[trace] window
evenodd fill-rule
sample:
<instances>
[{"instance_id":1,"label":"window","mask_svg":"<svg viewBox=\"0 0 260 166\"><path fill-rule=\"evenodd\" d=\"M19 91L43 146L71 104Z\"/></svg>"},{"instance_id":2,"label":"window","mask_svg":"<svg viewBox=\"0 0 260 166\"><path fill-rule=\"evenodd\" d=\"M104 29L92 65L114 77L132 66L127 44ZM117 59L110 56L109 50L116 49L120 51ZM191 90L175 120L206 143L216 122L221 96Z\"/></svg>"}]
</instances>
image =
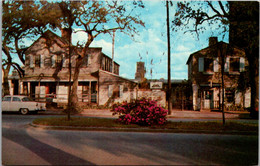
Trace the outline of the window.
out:
<instances>
[{"instance_id":1,"label":"window","mask_svg":"<svg viewBox=\"0 0 260 166\"><path fill-rule=\"evenodd\" d=\"M36 55L35 58L35 67L40 67L40 55Z\"/></svg>"},{"instance_id":2,"label":"window","mask_svg":"<svg viewBox=\"0 0 260 166\"><path fill-rule=\"evenodd\" d=\"M13 97L13 100L11 101L21 101L21 99L17 97Z\"/></svg>"},{"instance_id":3,"label":"window","mask_svg":"<svg viewBox=\"0 0 260 166\"><path fill-rule=\"evenodd\" d=\"M230 71L233 72L239 72L240 70L240 63L239 58L230 58Z\"/></svg>"},{"instance_id":4,"label":"window","mask_svg":"<svg viewBox=\"0 0 260 166\"><path fill-rule=\"evenodd\" d=\"M24 97L23 99L22 97L22 101L34 101L32 99L28 97Z\"/></svg>"},{"instance_id":5,"label":"window","mask_svg":"<svg viewBox=\"0 0 260 166\"><path fill-rule=\"evenodd\" d=\"M213 98L213 91L212 90L209 90L205 91L205 99L207 99L212 100Z\"/></svg>"},{"instance_id":6,"label":"window","mask_svg":"<svg viewBox=\"0 0 260 166\"><path fill-rule=\"evenodd\" d=\"M213 66L214 63L213 58L206 58L200 57L198 62L199 64L198 63L199 70L198 68L199 72L213 72L213 68L214 64Z\"/></svg>"},{"instance_id":7,"label":"window","mask_svg":"<svg viewBox=\"0 0 260 166\"><path fill-rule=\"evenodd\" d=\"M1 100L4 101L11 101L11 97L5 97Z\"/></svg>"},{"instance_id":8,"label":"window","mask_svg":"<svg viewBox=\"0 0 260 166\"><path fill-rule=\"evenodd\" d=\"M234 93L235 95L234 90L235 89L227 88L225 91L226 98L228 103L233 103L234 101L234 95L235 97Z\"/></svg>"},{"instance_id":9,"label":"window","mask_svg":"<svg viewBox=\"0 0 260 166\"><path fill-rule=\"evenodd\" d=\"M207 72L213 72L213 59L211 58L204 58L204 71Z\"/></svg>"},{"instance_id":10,"label":"window","mask_svg":"<svg viewBox=\"0 0 260 166\"><path fill-rule=\"evenodd\" d=\"M59 66L62 62L63 57L60 55L61 56L57 56L56 62L56 66Z\"/></svg>"}]
</instances>

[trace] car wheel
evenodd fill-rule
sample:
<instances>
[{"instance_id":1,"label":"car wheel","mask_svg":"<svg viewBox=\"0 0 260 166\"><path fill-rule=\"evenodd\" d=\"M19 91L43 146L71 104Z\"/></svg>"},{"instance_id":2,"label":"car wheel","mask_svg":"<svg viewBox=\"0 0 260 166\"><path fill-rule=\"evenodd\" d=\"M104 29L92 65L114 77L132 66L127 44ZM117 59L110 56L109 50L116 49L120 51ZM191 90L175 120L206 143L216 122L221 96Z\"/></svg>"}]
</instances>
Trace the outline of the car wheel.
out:
<instances>
[{"instance_id":1,"label":"car wheel","mask_svg":"<svg viewBox=\"0 0 260 166\"><path fill-rule=\"evenodd\" d=\"M29 110L26 108L21 108L20 110L21 114L25 115L29 113Z\"/></svg>"}]
</instances>

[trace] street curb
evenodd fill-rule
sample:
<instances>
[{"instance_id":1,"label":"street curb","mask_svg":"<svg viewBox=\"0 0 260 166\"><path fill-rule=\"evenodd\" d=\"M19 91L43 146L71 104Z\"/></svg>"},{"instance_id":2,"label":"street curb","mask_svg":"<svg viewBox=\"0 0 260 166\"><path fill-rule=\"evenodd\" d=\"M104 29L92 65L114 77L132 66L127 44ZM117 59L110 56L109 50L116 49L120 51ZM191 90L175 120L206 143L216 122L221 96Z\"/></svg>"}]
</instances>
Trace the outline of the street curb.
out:
<instances>
[{"instance_id":1,"label":"street curb","mask_svg":"<svg viewBox=\"0 0 260 166\"><path fill-rule=\"evenodd\" d=\"M228 131L222 130L223 131L207 130L190 130L170 129L163 129L143 128L119 128L99 127L84 127L64 126L53 126L39 125L32 123L29 124L29 125L36 128L51 130L71 130L90 131L102 131L121 132L141 132L160 133L183 133L202 134L214 134L233 135L258 135L258 132L248 131L242 131L232 130Z\"/></svg>"}]
</instances>

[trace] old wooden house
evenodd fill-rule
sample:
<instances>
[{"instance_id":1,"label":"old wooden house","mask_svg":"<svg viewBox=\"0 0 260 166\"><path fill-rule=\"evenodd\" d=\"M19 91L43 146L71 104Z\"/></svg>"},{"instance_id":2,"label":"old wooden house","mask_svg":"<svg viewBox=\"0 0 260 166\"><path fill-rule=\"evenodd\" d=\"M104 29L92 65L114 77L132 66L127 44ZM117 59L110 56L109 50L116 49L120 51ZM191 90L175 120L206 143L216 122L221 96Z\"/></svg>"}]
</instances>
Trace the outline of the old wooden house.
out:
<instances>
[{"instance_id":1,"label":"old wooden house","mask_svg":"<svg viewBox=\"0 0 260 166\"><path fill-rule=\"evenodd\" d=\"M46 31L43 35L36 40L25 52L25 76L20 81L19 90L21 95L22 94L28 95L37 100L41 100L46 101L51 100L61 105L67 103L68 99L69 71L69 48L68 46L69 42L66 38L66 32L62 32L62 37L61 37L50 31ZM119 63L113 62L111 58L103 53L101 48L89 48L85 56L84 61L80 69L78 80L78 93L79 102L88 103L94 103L100 105L105 105L109 102L128 100L136 98L137 83L131 80L119 76ZM73 79L73 73L76 63L76 58L78 58L76 51L72 51L71 57L72 77ZM73 50L81 51L80 48L73 47ZM112 63L114 63L114 71L112 74Z\"/></svg>"},{"instance_id":2,"label":"old wooden house","mask_svg":"<svg viewBox=\"0 0 260 166\"><path fill-rule=\"evenodd\" d=\"M192 53L189 57L187 61L188 69L188 78L192 85L192 90L193 110L209 110L218 109L222 100L222 76L221 72L223 68L224 88L224 100L226 110L230 107L234 110L237 108L243 108L250 107L250 87L246 87L245 79L242 78L245 72L248 65L248 62L245 56L245 52L242 50L227 43L223 42L218 42L218 38L212 36L209 40L209 46L196 52ZM244 87L240 87L243 83Z\"/></svg>"}]
</instances>

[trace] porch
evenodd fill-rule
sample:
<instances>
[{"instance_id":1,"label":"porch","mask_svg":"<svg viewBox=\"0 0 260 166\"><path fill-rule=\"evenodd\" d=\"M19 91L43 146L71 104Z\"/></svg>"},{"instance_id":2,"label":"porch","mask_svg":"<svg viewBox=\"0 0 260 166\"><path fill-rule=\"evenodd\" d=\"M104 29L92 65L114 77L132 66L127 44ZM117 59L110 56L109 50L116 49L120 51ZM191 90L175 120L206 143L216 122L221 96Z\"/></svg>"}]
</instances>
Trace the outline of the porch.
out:
<instances>
[{"instance_id":1,"label":"porch","mask_svg":"<svg viewBox=\"0 0 260 166\"><path fill-rule=\"evenodd\" d=\"M64 105L69 102L68 101L69 87L69 83L67 82L54 82L43 81L39 82L22 82L22 90L21 94L27 95L34 99L36 101L46 102L48 106L49 105L60 105ZM97 104L98 100L98 85L97 81L82 81L78 83L78 91L77 89L78 101L81 102L91 104L93 104L91 103Z\"/></svg>"}]
</instances>

